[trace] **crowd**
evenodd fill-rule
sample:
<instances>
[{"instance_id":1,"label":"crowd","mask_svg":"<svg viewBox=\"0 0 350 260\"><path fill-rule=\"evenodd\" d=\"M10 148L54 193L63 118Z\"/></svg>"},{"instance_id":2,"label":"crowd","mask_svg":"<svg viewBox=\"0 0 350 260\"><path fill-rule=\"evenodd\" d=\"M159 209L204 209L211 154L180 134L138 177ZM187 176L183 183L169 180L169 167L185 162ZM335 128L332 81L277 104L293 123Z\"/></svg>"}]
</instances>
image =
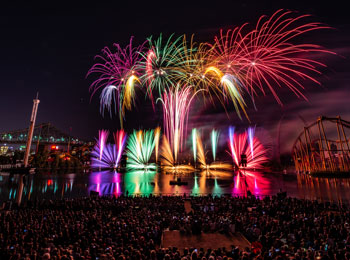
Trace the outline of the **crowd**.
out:
<instances>
[{"instance_id":1,"label":"crowd","mask_svg":"<svg viewBox=\"0 0 350 260\"><path fill-rule=\"evenodd\" d=\"M206 196L202 197L153 197L132 197L122 196L117 198L111 197L94 197L59 200L29 201L19 207L6 208L0 211L0 259L94 259L99 260L122 259L236 259L350 259L350 212L349 207L294 198L268 197L262 200L251 196L243 198ZM241 233L253 244L251 248L240 248L235 244L230 248L187 248L180 250L174 247L166 248L161 247L162 232L166 229L179 230L184 233L201 234L202 232ZM192 211L186 213L184 205L185 199L191 202Z\"/></svg>"}]
</instances>

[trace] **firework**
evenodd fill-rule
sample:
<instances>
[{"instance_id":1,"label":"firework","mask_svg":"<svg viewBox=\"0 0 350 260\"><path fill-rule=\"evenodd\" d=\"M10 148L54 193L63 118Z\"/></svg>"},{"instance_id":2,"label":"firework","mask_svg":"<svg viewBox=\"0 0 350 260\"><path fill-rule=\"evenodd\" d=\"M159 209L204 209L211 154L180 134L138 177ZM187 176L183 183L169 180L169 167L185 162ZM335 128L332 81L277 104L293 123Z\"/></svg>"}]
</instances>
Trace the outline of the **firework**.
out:
<instances>
[{"instance_id":1,"label":"firework","mask_svg":"<svg viewBox=\"0 0 350 260\"><path fill-rule=\"evenodd\" d=\"M125 108L129 110L131 110L133 102L134 102L135 91L134 89L136 82L141 83L137 76L133 75L131 75L128 79L125 86L125 89L123 97L122 110L123 116L125 112Z\"/></svg>"},{"instance_id":2,"label":"firework","mask_svg":"<svg viewBox=\"0 0 350 260\"><path fill-rule=\"evenodd\" d=\"M118 168L123 150L125 145L126 138L125 131L121 130L114 133L115 144L108 144L106 143L109 133L108 131L104 130L99 130L99 139L93 150L91 154L92 166L94 168L102 168L100 169L114 168L114 169Z\"/></svg>"},{"instance_id":3,"label":"firework","mask_svg":"<svg viewBox=\"0 0 350 260\"><path fill-rule=\"evenodd\" d=\"M224 75L220 69L214 66L211 66L209 67L205 70L204 75L208 74L209 73L214 75L214 77L215 75L217 79L221 80L221 79Z\"/></svg>"},{"instance_id":4,"label":"firework","mask_svg":"<svg viewBox=\"0 0 350 260\"><path fill-rule=\"evenodd\" d=\"M212 89L217 89L216 81L209 77L206 77L205 72L207 67L209 67L211 62L209 55L208 45L203 43L199 43L194 42L194 36L193 34L188 42L186 36L183 37L183 52L179 53L179 58L182 64L181 69L183 73L180 75L183 77L178 77L178 84L183 85L188 85L192 86L196 90L206 90L206 92L201 92L203 93L203 97L205 100L208 96L211 100L211 96L210 94Z\"/></svg>"},{"instance_id":5,"label":"firework","mask_svg":"<svg viewBox=\"0 0 350 260\"><path fill-rule=\"evenodd\" d=\"M149 50L146 54L142 53L143 59L144 60L141 64L140 68L145 72L141 77L143 84L147 85L147 93L153 102L153 92L155 89L160 97L164 91L174 87L178 83L179 79L184 77L184 72L181 66L186 62L180 59L180 57L184 56L184 46L182 45L183 37L174 38L172 34L165 42L161 34L155 41L152 37L148 38Z\"/></svg>"},{"instance_id":6,"label":"firework","mask_svg":"<svg viewBox=\"0 0 350 260\"><path fill-rule=\"evenodd\" d=\"M233 102L235 110L240 119L241 119L240 108L243 111L247 119L249 120L248 116L245 110L246 104L243 98L242 91L243 87L241 83L238 78L230 74L225 74L218 68L214 66L209 66L206 70L204 74L208 74L213 76L218 80L222 87L222 89L219 89L221 96L221 97L224 101L221 101L222 105L225 107L225 100L229 99Z\"/></svg>"},{"instance_id":7,"label":"firework","mask_svg":"<svg viewBox=\"0 0 350 260\"><path fill-rule=\"evenodd\" d=\"M254 142L255 128L249 127L248 130L248 137L250 149L252 157L253 160L254 158Z\"/></svg>"},{"instance_id":8,"label":"firework","mask_svg":"<svg viewBox=\"0 0 350 260\"><path fill-rule=\"evenodd\" d=\"M178 164L175 160L174 158L172 149L168 140L166 136L164 134L163 137L161 151L161 158L162 170L168 173L175 173L190 172L194 171L194 167L190 165L186 165Z\"/></svg>"},{"instance_id":9,"label":"firework","mask_svg":"<svg viewBox=\"0 0 350 260\"><path fill-rule=\"evenodd\" d=\"M296 15L290 11L279 10L269 17L262 16L251 31L247 24L226 31L222 30L212 43L196 43L193 36L188 40L185 35L178 37L171 36L165 39L162 35L155 39L151 37L147 39L150 48L145 49L143 44L136 48L132 46L132 37L129 44L124 49L115 43L116 52L104 47L102 55L96 56L100 61L89 70L88 74L98 74L98 78L91 84L90 89L92 96L101 89L100 98L100 110L103 115L107 111L111 115L118 112L121 125L125 116L125 110L131 110L135 102L136 86L144 86L146 95L151 99L154 108L154 100L160 100L163 107L164 131L172 157L167 154L163 156L172 161L172 166L177 165L179 153L183 147L190 105L193 98L198 92L202 92L204 101L208 97L214 104L217 100L225 107L228 102L232 102L238 117L242 119L242 113L249 120L246 110L251 101L255 107L254 97L260 94L266 95L270 91L278 103L282 105L276 89L281 88L287 88L293 92L299 97L306 98L303 93L303 80L311 81L320 84L313 75L321 73L318 68L326 66L308 54L332 53L315 44L303 43L297 43L298 37L312 31L328 28L319 23L307 21L309 15ZM252 161L256 161L258 153L255 144L254 129L248 129L247 137ZM237 167L237 160L243 150L235 151L237 141L245 139L240 135L234 136L234 130L230 138L231 154ZM192 142L195 164L198 151L197 139L192 132ZM156 161L157 161L160 133L154 132ZM213 158L215 162L216 148L212 139ZM246 97L251 98L248 103Z\"/></svg>"},{"instance_id":10,"label":"firework","mask_svg":"<svg viewBox=\"0 0 350 260\"><path fill-rule=\"evenodd\" d=\"M143 130L135 131L135 129L130 137L129 137L127 145L127 158L128 156L127 165L127 169L152 170L156 169L156 165L149 162L155 146L154 130L142 131Z\"/></svg>"},{"instance_id":11,"label":"firework","mask_svg":"<svg viewBox=\"0 0 350 260\"><path fill-rule=\"evenodd\" d=\"M225 33L221 31L220 36L215 38L215 43L212 47L211 51L218 67L228 73L235 76L244 86L252 98L257 95L259 91L265 95L266 93L266 88L271 92L278 103L283 105L275 89L283 87L287 87L299 97L306 98L302 92L304 88L302 84L302 80L310 80L318 84L320 83L309 73L321 74L317 67L324 67L325 65L306 56L311 53L334 53L324 49L319 45L304 43L295 44L295 39L308 32L330 27L314 22L304 22L311 15L305 15L293 16L293 12L289 11L278 10L271 17L261 16L254 29L246 32L246 24L233 30L229 30Z\"/></svg>"},{"instance_id":12,"label":"firework","mask_svg":"<svg viewBox=\"0 0 350 260\"><path fill-rule=\"evenodd\" d=\"M198 161L200 165L200 168L206 168L207 164L206 161L206 157L205 153L200 136L200 135L197 134L197 147Z\"/></svg>"},{"instance_id":13,"label":"firework","mask_svg":"<svg viewBox=\"0 0 350 260\"><path fill-rule=\"evenodd\" d=\"M166 136L164 134L163 137L161 151L161 160L162 166L169 167L173 167L175 164L175 162L172 150L168 140Z\"/></svg>"},{"instance_id":14,"label":"firework","mask_svg":"<svg viewBox=\"0 0 350 260\"><path fill-rule=\"evenodd\" d=\"M108 130L100 130L99 133L99 138L98 142L100 150L99 148L99 158L101 161L103 153L103 152L106 145L106 142L108 138L109 132Z\"/></svg>"},{"instance_id":15,"label":"firework","mask_svg":"<svg viewBox=\"0 0 350 260\"><path fill-rule=\"evenodd\" d=\"M115 143L116 151L117 151L117 155L116 160L117 164L119 164L122 154L123 151L125 146L126 138L127 137L124 131L123 130L119 130L121 131L118 131L113 134Z\"/></svg>"},{"instance_id":16,"label":"firework","mask_svg":"<svg viewBox=\"0 0 350 260\"><path fill-rule=\"evenodd\" d=\"M210 164L207 163L206 158L206 153L203 146L200 136L200 135L197 134L197 149L198 161L200 165L200 169L206 171L206 172L210 172L214 170L228 170L232 169L232 165L224 163L216 162L215 161Z\"/></svg>"},{"instance_id":17,"label":"firework","mask_svg":"<svg viewBox=\"0 0 350 260\"><path fill-rule=\"evenodd\" d=\"M144 44L137 47L133 47L132 44L133 37L132 36L129 43L124 49L118 44L113 44L117 51L113 52L107 46L102 50L102 54L95 57L101 61L92 66L87 75L94 74L99 74L98 78L91 84L90 89L92 96L102 87L102 91L100 97L100 110L103 115L106 108L112 117L112 111L119 111L120 122L121 126L124 115L124 107L131 109L132 101L134 93L133 88L138 75L140 74L140 67L141 55Z\"/></svg>"},{"instance_id":18,"label":"firework","mask_svg":"<svg viewBox=\"0 0 350 260\"><path fill-rule=\"evenodd\" d=\"M105 108L109 112L111 117L112 117L113 105L117 103L118 89L116 86L112 85L106 85L108 86L104 87L100 95L100 112L103 116ZM116 113L117 112L116 107L115 105L114 107L114 113Z\"/></svg>"},{"instance_id":19,"label":"firework","mask_svg":"<svg viewBox=\"0 0 350 260\"><path fill-rule=\"evenodd\" d=\"M197 146L197 130L198 129L194 128L192 130L192 146L193 154L194 162L196 163Z\"/></svg>"},{"instance_id":20,"label":"firework","mask_svg":"<svg viewBox=\"0 0 350 260\"><path fill-rule=\"evenodd\" d=\"M220 80L220 81L224 88L223 92L224 92L225 98L228 92L230 98L234 104L235 110L240 119L242 119L240 113L240 107L246 116L248 120L249 119L245 109L246 104L241 93L240 87L239 86L240 84L236 77L230 74L225 74Z\"/></svg>"},{"instance_id":21,"label":"firework","mask_svg":"<svg viewBox=\"0 0 350 260\"><path fill-rule=\"evenodd\" d=\"M192 101L197 92L193 93L191 87L187 87L185 86L181 87L178 85L177 87L171 90L164 92L162 98L157 100L162 103L163 109L163 113L164 133L166 136L172 151L174 155L174 161L177 162L179 152L182 147L182 145L184 138L184 134L186 131L187 122L189 110Z\"/></svg>"},{"instance_id":22,"label":"firework","mask_svg":"<svg viewBox=\"0 0 350 260\"><path fill-rule=\"evenodd\" d=\"M155 138L155 153L156 163L158 160L159 148L159 144L161 132L161 128L159 127L158 126L155 130L154 134Z\"/></svg>"},{"instance_id":23,"label":"firework","mask_svg":"<svg viewBox=\"0 0 350 260\"><path fill-rule=\"evenodd\" d=\"M214 37L214 44L207 43L210 49L209 55L212 62L212 66L216 66L221 72L222 70L224 75L226 73L239 76L240 59L243 54L245 39L246 37L242 31L246 25L245 23L242 27L236 27L232 30L230 29L225 32L222 30L220 30L220 35Z\"/></svg>"},{"instance_id":24,"label":"firework","mask_svg":"<svg viewBox=\"0 0 350 260\"><path fill-rule=\"evenodd\" d=\"M233 127L229 127L229 142L230 154L233 160L234 166L240 168L241 164L240 159L242 155L246 155L247 160L247 164L245 168L254 169L259 169L263 168L263 163L267 162L268 158L267 157L267 151L257 138L255 135L252 139L252 145L253 149L252 149L249 141L249 137L247 132L240 134L236 134Z\"/></svg>"},{"instance_id":25,"label":"firework","mask_svg":"<svg viewBox=\"0 0 350 260\"><path fill-rule=\"evenodd\" d=\"M213 161L217 160L216 159L217 148L219 137L219 132L217 130L213 129L211 133L211 139L212 151Z\"/></svg>"}]
</instances>

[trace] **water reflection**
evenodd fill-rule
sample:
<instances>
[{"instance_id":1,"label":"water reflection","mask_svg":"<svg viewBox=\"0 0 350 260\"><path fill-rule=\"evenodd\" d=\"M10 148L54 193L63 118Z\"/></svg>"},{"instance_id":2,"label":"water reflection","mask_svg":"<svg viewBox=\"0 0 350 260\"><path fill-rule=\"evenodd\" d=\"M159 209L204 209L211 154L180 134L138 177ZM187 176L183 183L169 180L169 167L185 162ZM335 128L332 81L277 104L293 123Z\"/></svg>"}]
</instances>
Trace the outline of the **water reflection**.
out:
<instances>
[{"instance_id":1,"label":"water reflection","mask_svg":"<svg viewBox=\"0 0 350 260\"><path fill-rule=\"evenodd\" d=\"M268 175L246 170L243 171L239 171L235 177L234 182L234 187L232 191L232 195L236 195L238 196L243 195L247 195L248 192L256 196L264 196L277 193L272 188L273 183L279 180L269 180Z\"/></svg>"},{"instance_id":2,"label":"water reflection","mask_svg":"<svg viewBox=\"0 0 350 260\"><path fill-rule=\"evenodd\" d=\"M160 173L153 171L130 171L126 173L111 172L106 171L76 174L53 174L49 173L26 176L16 175L12 176L6 175L0 176L0 202L9 201L21 202L38 198L53 199L69 198L87 196L93 191L101 195L121 196L122 194L139 195L161 194L166 195L181 195L185 194L195 196L209 194L216 195L230 194L234 196L244 196L248 193L261 197L268 195L274 195L281 190L286 191L289 196L310 199L317 199L321 201L334 201L344 203L350 203L350 179L316 178L304 175L289 175L265 173L249 171L231 172L211 170L197 172L174 174ZM175 180L180 177L184 185L171 185L170 181Z\"/></svg>"},{"instance_id":3,"label":"water reflection","mask_svg":"<svg viewBox=\"0 0 350 260\"><path fill-rule=\"evenodd\" d=\"M145 195L147 196L153 193L154 189L154 186L155 182L153 182L156 172L154 171L147 171L133 170L135 171L130 171L124 174L124 186L125 192L129 193L127 194Z\"/></svg>"},{"instance_id":4,"label":"water reflection","mask_svg":"<svg viewBox=\"0 0 350 260\"><path fill-rule=\"evenodd\" d=\"M121 178L120 173L107 171L103 171L99 172L92 172L89 176L89 184L87 190L89 194L92 191L98 192L99 195L110 195L119 196L122 192L120 185L121 187Z\"/></svg>"}]
</instances>

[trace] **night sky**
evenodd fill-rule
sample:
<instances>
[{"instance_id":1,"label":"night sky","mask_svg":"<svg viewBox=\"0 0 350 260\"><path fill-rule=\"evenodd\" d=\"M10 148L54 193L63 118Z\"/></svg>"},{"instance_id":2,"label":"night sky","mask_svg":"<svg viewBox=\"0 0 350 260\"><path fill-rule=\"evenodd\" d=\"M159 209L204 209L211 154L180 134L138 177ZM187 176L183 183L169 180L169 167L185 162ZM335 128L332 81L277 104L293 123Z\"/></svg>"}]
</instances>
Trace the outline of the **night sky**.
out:
<instances>
[{"instance_id":1,"label":"night sky","mask_svg":"<svg viewBox=\"0 0 350 260\"><path fill-rule=\"evenodd\" d=\"M1 55L0 84L1 88L0 105L0 132L28 127L32 105L32 100L38 91L40 102L37 123L50 122L65 133L72 127L72 135L89 140L97 136L98 129L106 128L112 130L119 129L119 122L117 117L111 120L108 115L100 116L98 95L94 96L90 103L90 94L88 90L93 78L86 78L87 71L94 63L94 56L99 54L103 47L118 43L125 47L131 36L135 36L135 43L141 43L150 35L158 36L160 32L168 36L172 33L178 35L195 33L197 41L211 41L221 28L231 28L247 22L254 24L262 14L270 15L280 8L314 15L313 20L324 23L335 28L308 35L305 41L320 44L332 51L337 52L337 56L325 55L317 59L329 65L317 79L322 82L322 87L310 82L304 82L305 89L309 102L299 99L289 91L282 89L279 93L285 105L281 108L270 95L257 98L257 111L251 109L247 110L253 122L267 133L269 142L274 142L277 124L282 116L281 136L284 141L283 149L287 151L305 123L311 123L320 115L333 116L340 115L345 119L350 120L349 92L350 76L350 20L348 16L348 8L339 1L258 1L214 1L210 4L204 4L204 1L194 2L165 1L159 2L143 1L139 3L130 1L118 1L108 2L96 1L92 4L84 3L76 5L47 1L46 5L32 4L2 4L0 19L1 38L0 45ZM214 109L208 105L204 108L194 104L189 126L202 126L223 128L232 125L240 125L244 127L248 122L240 121L231 106L229 119L222 109ZM154 113L149 102L140 94L137 99L137 107L126 115L125 129L129 130L135 128L151 128L161 123L161 112Z\"/></svg>"}]
</instances>

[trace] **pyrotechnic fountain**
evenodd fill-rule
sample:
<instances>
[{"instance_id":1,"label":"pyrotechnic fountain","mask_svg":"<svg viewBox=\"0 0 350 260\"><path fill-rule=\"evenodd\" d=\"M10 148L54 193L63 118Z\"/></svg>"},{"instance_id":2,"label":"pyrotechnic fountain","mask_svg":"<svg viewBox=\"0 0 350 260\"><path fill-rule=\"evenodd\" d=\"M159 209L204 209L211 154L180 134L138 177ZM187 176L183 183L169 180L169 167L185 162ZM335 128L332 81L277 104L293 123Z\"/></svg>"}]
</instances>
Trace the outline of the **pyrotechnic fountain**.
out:
<instances>
[{"instance_id":1,"label":"pyrotechnic fountain","mask_svg":"<svg viewBox=\"0 0 350 260\"><path fill-rule=\"evenodd\" d=\"M249 129L245 132L241 134L235 134L235 127L229 127L229 144L230 154L232 158L234 165L237 169L254 169L254 170L263 168L263 163L267 162L268 159L267 154L267 150L261 143L258 138L254 136L254 129Z\"/></svg>"},{"instance_id":2,"label":"pyrotechnic fountain","mask_svg":"<svg viewBox=\"0 0 350 260\"><path fill-rule=\"evenodd\" d=\"M213 170L216 171L221 170L219 171L226 170L232 170L232 165L215 161L216 155L216 151L218 138L218 134L214 129L211 134L212 148L215 148L212 150L213 156L213 162L211 163L207 163L206 158L206 154L199 134L197 134L197 154L199 166L199 170L209 172Z\"/></svg>"},{"instance_id":3,"label":"pyrotechnic fountain","mask_svg":"<svg viewBox=\"0 0 350 260\"><path fill-rule=\"evenodd\" d=\"M156 164L150 162L150 159L154 150L156 142L154 135L154 130L148 130L144 131L140 130L138 131L134 130L130 136L127 143L127 158L128 156L127 165L127 170L156 170Z\"/></svg>"},{"instance_id":4,"label":"pyrotechnic fountain","mask_svg":"<svg viewBox=\"0 0 350 260\"><path fill-rule=\"evenodd\" d=\"M114 138L115 144L111 144L107 143L107 140L109 135L109 131L105 130L99 130L99 138L91 154L91 159L92 163L91 164L92 168L109 169L117 169L119 166L121 158L124 149L126 138L126 133L122 130L118 131L113 134Z\"/></svg>"}]
</instances>

